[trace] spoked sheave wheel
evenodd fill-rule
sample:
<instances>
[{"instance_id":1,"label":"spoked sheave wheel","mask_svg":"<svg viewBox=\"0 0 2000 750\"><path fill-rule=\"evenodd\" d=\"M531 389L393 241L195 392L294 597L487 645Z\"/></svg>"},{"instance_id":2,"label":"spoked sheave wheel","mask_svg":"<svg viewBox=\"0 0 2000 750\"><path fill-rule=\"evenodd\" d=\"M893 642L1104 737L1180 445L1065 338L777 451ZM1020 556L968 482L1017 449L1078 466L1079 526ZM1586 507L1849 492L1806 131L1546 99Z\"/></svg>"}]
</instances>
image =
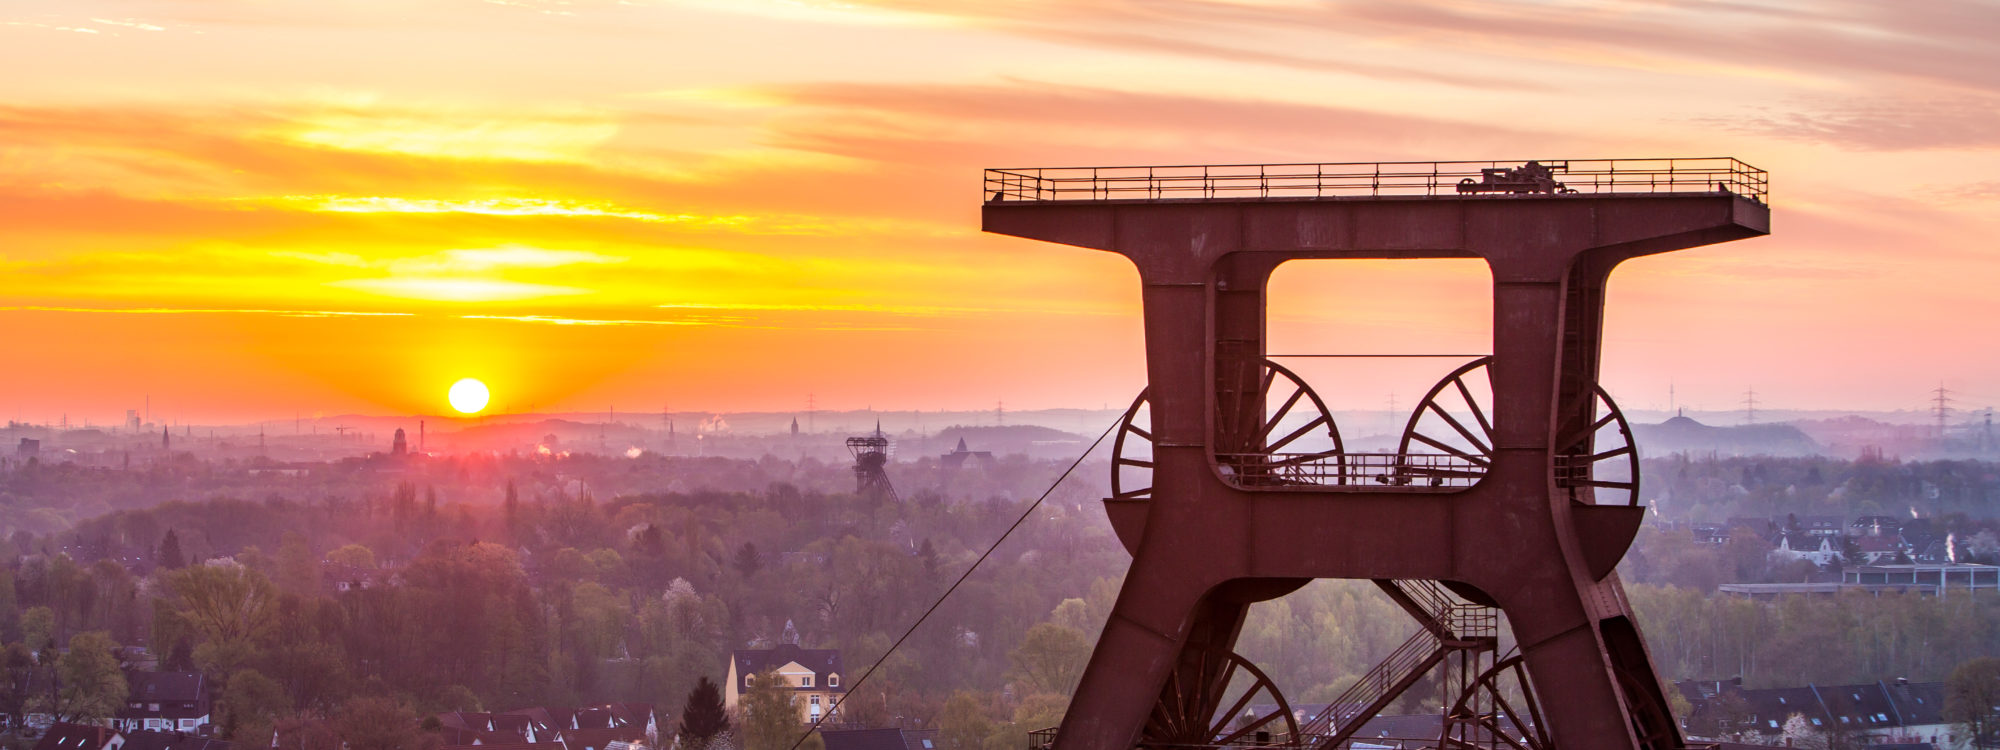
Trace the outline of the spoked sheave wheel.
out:
<instances>
[{"instance_id":1,"label":"spoked sheave wheel","mask_svg":"<svg viewBox=\"0 0 2000 750\"><path fill-rule=\"evenodd\" d=\"M1639 747L1648 750L1666 750L1680 747L1681 743L1671 711L1652 698L1654 692L1647 689L1643 679L1621 666L1614 669L1622 690L1625 694L1635 736L1639 739Z\"/></svg>"},{"instance_id":2,"label":"spoked sheave wheel","mask_svg":"<svg viewBox=\"0 0 2000 750\"><path fill-rule=\"evenodd\" d=\"M1285 698L1264 672L1235 653L1191 646L1180 667L1172 672L1142 736L1141 746L1165 749L1180 746L1217 746L1264 739L1277 744L1296 742L1298 728L1295 715ZM1261 706L1268 710L1260 714L1255 709Z\"/></svg>"},{"instance_id":3,"label":"spoked sheave wheel","mask_svg":"<svg viewBox=\"0 0 2000 750\"><path fill-rule=\"evenodd\" d=\"M1263 360L1237 382L1254 383L1254 389L1222 389L1217 398L1215 453L1224 470L1238 486L1274 486L1312 484L1345 484L1347 475L1342 441L1332 415L1320 397L1294 372L1274 362Z\"/></svg>"},{"instance_id":4,"label":"spoked sheave wheel","mask_svg":"<svg viewBox=\"0 0 2000 750\"><path fill-rule=\"evenodd\" d=\"M1583 503L1603 505L1636 505L1639 500L1639 457L1629 424L1622 413L1600 385L1592 390L1589 411L1565 410L1565 414L1575 414L1574 422L1559 430L1556 441L1555 471L1557 485L1569 490L1572 499Z\"/></svg>"},{"instance_id":5,"label":"spoked sheave wheel","mask_svg":"<svg viewBox=\"0 0 2000 750\"><path fill-rule=\"evenodd\" d=\"M1218 399L1216 455L1231 483L1241 486L1264 486L1345 484L1348 476L1342 440L1331 414L1320 397L1293 372L1266 359L1255 376L1255 393L1226 393ZM1124 415L1113 442L1112 499L1143 500L1152 497L1153 440L1148 388L1141 393ZM1253 405L1261 403L1264 407L1260 416Z\"/></svg>"},{"instance_id":6,"label":"spoked sheave wheel","mask_svg":"<svg viewBox=\"0 0 2000 750\"><path fill-rule=\"evenodd\" d=\"M1445 715L1439 745L1440 749L1511 748L1518 750L1549 750L1552 746L1521 657L1517 654L1498 661L1472 681Z\"/></svg>"},{"instance_id":7,"label":"spoked sheave wheel","mask_svg":"<svg viewBox=\"0 0 2000 750\"><path fill-rule=\"evenodd\" d=\"M1477 482L1491 467L1494 440L1490 372L1491 357L1481 357L1453 371L1432 388L1412 414L1400 442L1396 484L1420 483L1431 486L1465 486ZM1573 499L1592 504L1636 504L1638 496L1638 457L1629 425L1620 411L1601 386L1592 388L1590 409L1558 436L1554 470L1558 486L1569 490ZM1596 490L1612 490L1611 503L1602 503Z\"/></svg>"},{"instance_id":8,"label":"spoked sheave wheel","mask_svg":"<svg viewBox=\"0 0 2000 750\"><path fill-rule=\"evenodd\" d=\"M1145 389L1124 414L1113 444L1111 480L1112 498L1120 500L1146 500L1151 498L1153 461L1150 410L1148 398L1151 389Z\"/></svg>"}]
</instances>

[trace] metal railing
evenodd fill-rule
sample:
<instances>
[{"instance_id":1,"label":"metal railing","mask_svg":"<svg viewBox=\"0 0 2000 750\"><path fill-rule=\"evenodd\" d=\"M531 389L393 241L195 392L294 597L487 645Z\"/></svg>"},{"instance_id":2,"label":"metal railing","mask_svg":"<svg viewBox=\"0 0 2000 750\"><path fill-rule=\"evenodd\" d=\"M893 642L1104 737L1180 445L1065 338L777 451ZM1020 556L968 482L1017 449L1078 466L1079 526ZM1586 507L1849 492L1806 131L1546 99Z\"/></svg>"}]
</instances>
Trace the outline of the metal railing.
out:
<instances>
[{"instance_id":1,"label":"metal railing","mask_svg":"<svg viewBox=\"0 0 2000 750\"><path fill-rule=\"evenodd\" d=\"M1358 489L1389 489L1422 490L1460 489L1474 485L1485 475L1486 466L1452 454L1304 453L1243 453L1216 455L1231 483L1240 487L1329 486L1352 486Z\"/></svg>"},{"instance_id":2,"label":"metal railing","mask_svg":"<svg viewBox=\"0 0 2000 750\"><path fill-rule=\"evenodd\" d=\"M1271 164L1029 168L985 169L984 191L988 202L1234 200L1366 197L1497 197L1537 194L1571 195L1731 193L1765 203L1768 197L1768 173L1730 157L1695 158Z\"/></svg>"}]
</instances>

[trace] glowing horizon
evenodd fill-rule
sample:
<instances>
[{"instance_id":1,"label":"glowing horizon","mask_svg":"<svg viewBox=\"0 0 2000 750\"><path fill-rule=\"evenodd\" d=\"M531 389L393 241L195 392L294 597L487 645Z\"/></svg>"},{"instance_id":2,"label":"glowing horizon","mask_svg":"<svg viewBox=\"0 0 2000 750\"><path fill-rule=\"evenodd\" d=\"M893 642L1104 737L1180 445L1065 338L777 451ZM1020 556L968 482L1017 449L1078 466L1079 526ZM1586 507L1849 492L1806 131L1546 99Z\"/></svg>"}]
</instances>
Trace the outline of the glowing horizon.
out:
<instances>
[{"instance_id":1,"label":"glowing horizon","mask_svg":"<svg viewBox=\"0 0 2000 750\"><path fill-rule=\"evenodd\" d=\"M29 0L0 10L0 64L41 72L0 81L0 327L29 364L0 371L0 417L46 423L66 414L109 422L147 396L192 420L235 423L307 412L423 413L449 384L429 373L494 372L492 412L590 410L611 402L718 411L799 410L810 393L825 408L953 409L1091 407L1128 401L1143 383L1136 274L1114 255L979 234L980 168L996 166L1730 155L1772 172L1773 236L1635 261L1613 274L1603 378L1627 407L1734 406L1751 387L1773 408L1920 409L1941 380L1968 409L2000 402L2000 351L1990 347L2000 165L1993 18L1953 6L1908 11L1830 2L1725 5L1201 0L1150 6L1095 0L949 5L904 2L565 0L364 2L327 5ZM1326 351L1399 346L1398 332L1466 346L1490 326L1465 304L1458 274L1359 264L1283 272L1272 333ZM1378 408L1393 391L1420 392L1443 372L1413 371L1315 383L1343 408Z\"/></svg>"}]
</instances>

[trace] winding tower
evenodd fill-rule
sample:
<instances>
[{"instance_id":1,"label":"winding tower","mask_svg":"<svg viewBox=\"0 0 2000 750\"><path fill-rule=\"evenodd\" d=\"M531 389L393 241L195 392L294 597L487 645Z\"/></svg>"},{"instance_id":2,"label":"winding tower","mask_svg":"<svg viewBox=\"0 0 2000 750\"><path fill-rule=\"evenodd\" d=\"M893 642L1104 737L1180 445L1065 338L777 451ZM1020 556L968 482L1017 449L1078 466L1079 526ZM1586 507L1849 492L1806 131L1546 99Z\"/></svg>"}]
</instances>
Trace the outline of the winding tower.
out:
<instances>
[{"instance_id":1,"label":"winding tower","mask_svg":"<svg viewBox=\"0 0 2000 750\"><path fill-rule=\"evenodd\" d=\"M891 440L882 432L879 422L873 432L847 438L845 442L855 461L853 468L857 485L856 494L894 501L900 499L885 472L890 450Z\"/></svg>"},{"instance_id":2,"label":"winding tower","mask_svg":"<svg viewBox=\"0 0 2000 750\"><path fill-rule=\"evenodd\" d=\"M997 169L985 172L984 230L1117 253L1136 264L1142 285L1148 384L1117 427L1107 514L1134 561L1060 728L1036 733L1035 742L1065 750L1271 745L1329 750L1347 747L1356 729L1435 668L1458 690L1434 736L1404 747L1623 748L1657 750L1685 747L1615 571L1642 520L1636 450L1623 417L1597 381L1605 287L1611 270L1625 259L1768 234L1767 175L1732 158ZM1266 288L1273 269L1291 259L1482 258L1492 275L1492 349L1444 375L1410 415L1397 453L1348 453L1321 395L1265 351ZM1292 592L1315 578L1370 579L1419 624L1416 634L1324 711L1312 716L1293 711L1262 670L1232 650L1250 604ZM1502 613L1514 645L1501 649Z\"/></svg>"}]
</instances>

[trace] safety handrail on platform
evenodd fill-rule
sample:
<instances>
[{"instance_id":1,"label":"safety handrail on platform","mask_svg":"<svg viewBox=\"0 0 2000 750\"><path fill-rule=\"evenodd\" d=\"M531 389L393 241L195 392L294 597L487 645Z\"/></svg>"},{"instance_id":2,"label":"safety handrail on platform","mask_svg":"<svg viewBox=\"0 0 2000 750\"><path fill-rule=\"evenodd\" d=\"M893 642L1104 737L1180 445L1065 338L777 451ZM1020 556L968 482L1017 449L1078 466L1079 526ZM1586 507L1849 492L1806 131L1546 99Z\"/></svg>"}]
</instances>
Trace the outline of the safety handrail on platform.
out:
<instances>
[{"instance_id":1,"label":"safety handrail on platform","mask_svg":"<svg viewBox=\"0 0 2000 750\"><path fill-rule=\"evenodd\" d=\"M1352 486L1358 489L1403 490L1411 491L1461 489L1474 485L1485 475L1486 467L1472 460L1448 454L1326 453L1243 453L1216 455L1225 468L1233 485L1244 487L1326 486Z\"/></svg>"},{"instance_id":2,"label":"safety handrail on platform","mask_svg":"<svg viewBox=\"0 0 2000 750\"><path fill-rule=\"evenodd\" d=\"M1528 194L1568 195L1729 193L1765 203L1768 198L1768 173L1729 156L1692 158L1271 164L1004 168L986 169L984 190L988 203L1075 201L1240 200L1363 197L1501 197Z\"/></svg>"}]
</instances>

